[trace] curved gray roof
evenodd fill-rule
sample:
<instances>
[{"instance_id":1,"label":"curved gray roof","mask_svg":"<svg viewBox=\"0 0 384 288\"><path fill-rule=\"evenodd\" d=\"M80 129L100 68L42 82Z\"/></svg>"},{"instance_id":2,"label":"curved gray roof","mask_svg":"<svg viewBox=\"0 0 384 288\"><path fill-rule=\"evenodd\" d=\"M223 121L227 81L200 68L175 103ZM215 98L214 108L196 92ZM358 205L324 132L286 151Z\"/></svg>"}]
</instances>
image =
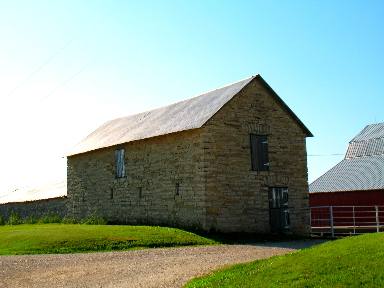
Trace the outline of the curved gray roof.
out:
<instances>
[{"instance_id":1,"label":"curved gray roof","mask_svg":"<svg viewBox=\"0 0 384 288\"><path fill-rule=\"evenodd\" d=\"M350 191L372 190L377 189L384 189L384 155L374 155L376 156L364 157L360 157L343 160L319 178L309 185L309 193L318 192L327 192Z\"/></svg>"},{"instance_id":2,"label":"curved gray roof","mask_svg":"<svg viewBox=\"0 0 384 288\"><path fill-rule=\"evenodd\" d=\"M384 154L384 138L373 138L375 139L370 139L365 141L353 142L350 143L345 157L346 159L359 157L366 156L380 155Z\"/></svg>"},{"instance_id":3,"label":"curved gray roof","mask_svg":"<svg viewBox=\"0 0 384 288\"><path fill-rule=\"evenodd\" d=\"M370 140L371 139L384 138L384 123L379 123L375 124L368 125L357 135L349 142L354 142Z\"/></svg>"},{"instance_id":4,"label":"curved gray roof","mask_svg":"<svg viewBox=\"0 0 384 288\"><path fill-rule=\"evenodd\" d=\"M366 190L384 189L384 123L379 123L366 126L358 135L351 140L344 160L343 160L309 185L309 193L320 192L356 191Z\"/></svg>"},{"instance_id":5,"label":"curved gray roof","mask_svg":"<svg viewBox=\"0 0 384 288\"><path fill-rule=\"evenodd\" d=\"M309 137L313 135L292 111L264 80L259 74L246 79L183 101L167 106L153 110L137 114L108 121L88 136L71 150L67 155L68 156L79 154L98 149L112 146L133 141L140 140L163 135L202 127L209 119L217 113L220 109L254 79L258 79L272 94L275 99L282 107L298 124Z\"/></svg>"}]
</instances>

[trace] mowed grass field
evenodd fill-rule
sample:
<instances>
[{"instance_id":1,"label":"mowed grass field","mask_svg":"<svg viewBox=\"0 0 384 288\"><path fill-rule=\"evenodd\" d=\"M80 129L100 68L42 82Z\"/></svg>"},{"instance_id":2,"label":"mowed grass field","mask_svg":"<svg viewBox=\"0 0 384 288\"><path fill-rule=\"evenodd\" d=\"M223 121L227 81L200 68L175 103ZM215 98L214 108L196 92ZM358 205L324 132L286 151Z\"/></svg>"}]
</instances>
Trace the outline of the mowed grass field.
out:
<instances>
[{"instance_id":1,"label":"mowed grass field","mask_svg":"<svg viewBox=\"0 0 384 288\"><path fill-rule=\"evenodd\" d=\"M236 265L230 268L224 269L207 276L193 280L186 285L187 288L198 287L384 287L384 233L376 233L359 236L355 236L329 242L283 256L279 256L246 264Z\"/></svg>"},{"instance_id":2,"label":"mowed grass field","mask_svg":"<svg viewBox=\"0 0 384 288\"><path fill-rule=\"evenodd\" d=\"M78 224L33 224L31 225L10 225L0 226L0 255L32 254L53 253L69 253L122 250L159 247L167 247L191 245L204 245L215 244L216 242L210 239L188 232L179 229L163 227L137 226L88 225Z\"/></svg>"}]
</instances>

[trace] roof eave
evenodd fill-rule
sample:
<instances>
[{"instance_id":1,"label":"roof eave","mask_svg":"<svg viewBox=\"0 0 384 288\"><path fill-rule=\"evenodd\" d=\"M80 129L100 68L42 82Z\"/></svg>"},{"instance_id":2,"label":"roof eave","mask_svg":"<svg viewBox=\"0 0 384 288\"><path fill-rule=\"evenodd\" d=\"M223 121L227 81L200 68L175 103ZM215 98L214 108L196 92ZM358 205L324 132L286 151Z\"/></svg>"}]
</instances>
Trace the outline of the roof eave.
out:
<instances>
[{"instance_id":1,"label":"roof eave","mask_svg":"<svg viewBox=\"0 0 384 288\"><path fill-rule=\"evenodd\" d=\"M201 128L203 126L198 126L200 127L193 127L189 129L181 130L159 135L156 135L149 137L142 138L130 141L125 141L97 148L89 150L83 151L71 152L67 153L64 157L68 158L70 157L88 153L97 151L105 149L110 149L114 147L120 147L125 144L134 142L145 141L155 138L181 133L188 131L193 131Z\"/></svg>"},{"instance_id":2,"label":"roof eave","mask_svg":"<svg viewBox=\"0 0 384 288\"><path fill-rule=\"evenodd\" d=\"M299 125L303 130L305 133L307 137L312 137L314 136L312 133L297 116L288 106L279 96L272 88L262 77L260 74L257 74L255 78L260 80L263 85L269 90L276 99L278 103L282 106Z\"/></svg>"},{"instance_id":3,"label":"roof eave","mask_svg":"<svg viewBox=\"0 0 384 288\"><path fill-rule=\"evenodd\" d=\"M314 192L309 191L309 194L321 194L336 193L340 193L357 192L361 192L363 193L367 191L384 191L384 187L380 188L376 188L358 189L351 190L353 189L343 190L338 190L320 191L312 191Z\"/></svg>"}]
</instances>

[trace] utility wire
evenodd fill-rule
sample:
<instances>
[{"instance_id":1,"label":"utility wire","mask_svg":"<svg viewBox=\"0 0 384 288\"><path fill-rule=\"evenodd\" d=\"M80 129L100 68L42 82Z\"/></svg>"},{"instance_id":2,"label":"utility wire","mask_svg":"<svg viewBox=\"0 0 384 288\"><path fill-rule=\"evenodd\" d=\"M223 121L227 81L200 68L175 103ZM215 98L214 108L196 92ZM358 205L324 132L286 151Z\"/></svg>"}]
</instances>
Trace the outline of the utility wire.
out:
<instances>
[{"instance_id":1,"label":"utility wire","mask_svg":"<svg viewBox=\"0 0 384 288\"><path fill-rule=\"evenodd\" d=\"M72 40L70 40L62 47L55 53L50 56L49 58L33 71L23 80L7 94L7 96L11 96L14 92L20 88L26 83L35 75L38 73L56 57L63 51L71 44ZM79 70L63 81L53 89L46 95L44 96L39 100L34 103L38 104L42 102L51 96L55 93L61 88L65 86L85 70L92 63L90 61L86 64ZM12 190L12 191L5 194L0 195L0 199L13 195L19 191L19 188L17 188Z\"/></svg>"},{"instance_id":2,"label":"utility wire","mask_svg":"<svg viewBox=\"0 0 384 288\"><path fill-rule=\"evenodd\" d=\"M20 88L26 83L35 75L39 72L63 51L71 44L72 40L70 40L62 47L53 54L44 62L34 70L25 78L8 93L7 96L11 96L14 92Z\"/></svg>"},{"instance_id":3,"label":"utility wire","mask_svg":"<svg viewBox=\"0 0 384 288\"><path fill-rule=\"evenodd\" d=\"M79 70L75 73L73 74L68 78L63 81L53 89L46 95L42 97L39 101L40 103L42 102L51 96L55 93L61 88L67 85L71 81L84 71L91 63L87 63Z\"/></svg>"},{"instance_id":4,"label":"utility wire","mask_svg":"<svg viewBox=\"0 0 384 288\"><path fill-rule=\"evenodd\" d=\"M340 153L336 153L334 154L309 154L306 156L315 157L323 157L334 156L338 156L345 155Z\"/></svg>"}]
</instances>

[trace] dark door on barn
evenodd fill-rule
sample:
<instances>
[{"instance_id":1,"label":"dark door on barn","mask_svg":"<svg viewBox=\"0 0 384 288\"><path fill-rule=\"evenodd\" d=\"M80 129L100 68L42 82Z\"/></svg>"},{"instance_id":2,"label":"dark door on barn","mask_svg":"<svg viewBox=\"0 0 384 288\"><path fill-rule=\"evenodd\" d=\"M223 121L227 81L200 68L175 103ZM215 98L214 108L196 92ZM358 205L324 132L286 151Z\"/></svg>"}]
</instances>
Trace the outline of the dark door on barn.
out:
<instances>
[{"instance_id":1,"label":"dark door on barn","mask_svg":"<svg viewBox=\"0 0 384 288\"><path fill-rule=\"evenodd\" d=\"M270 218L271 232L276 233L283 233L288 231L290 227L289 211L288 204L288 187L269 187L269 204Z\"/></svg>"}]
</instances>

